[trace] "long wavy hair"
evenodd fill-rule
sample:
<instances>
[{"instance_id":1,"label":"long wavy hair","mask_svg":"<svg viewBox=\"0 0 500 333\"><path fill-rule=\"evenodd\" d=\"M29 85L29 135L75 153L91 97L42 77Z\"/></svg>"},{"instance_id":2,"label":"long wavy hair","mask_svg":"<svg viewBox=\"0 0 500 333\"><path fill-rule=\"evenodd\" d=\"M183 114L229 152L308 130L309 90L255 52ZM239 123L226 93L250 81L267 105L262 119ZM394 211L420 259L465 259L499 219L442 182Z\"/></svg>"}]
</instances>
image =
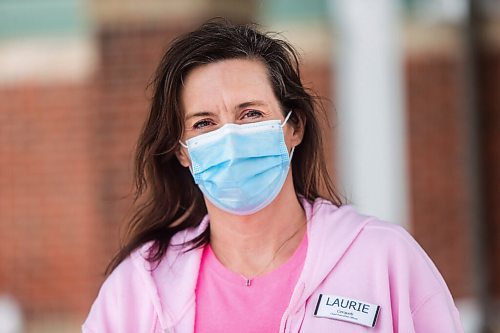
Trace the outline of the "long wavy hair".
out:
<instances>
[{"instance_id":1,"label":"long wavy hair","mask_svg":"<svg viewBox=\"0 0 500 333\"><path fill-rule=\"evenodd\" d=\"M174 40L162 58L152 81L154 91L149 113L138 141L135 158L134 199L137 209L127 224L125 237L120 248L108 265L105 274L109 275L131 252L148 242L153 241L147 260L158 264L168 249L171 238L179 231L198 226L207 212L202 193L194 182L189 169L181 166L176 156L184 128L184 115L180 101L183 79L194 67L229 59L248 59L261 61L266 67L272 87L283 111L294 109L290 122L296 124L300 121L304 126L303 140L294 153L292 164L293 181L296 192L311 201L321 196L340 206L343 200L335 189L327 170L319 122L325 115L315 96L305 89L301 81L299 69L299 59L297 53L289 43L275 35L259 32L254 24L234 25L225 20L217 19L206 22L195 30L181 36ZM190 243L190 250L209 242L209 228Z\"/></svg>"}]
</instances>

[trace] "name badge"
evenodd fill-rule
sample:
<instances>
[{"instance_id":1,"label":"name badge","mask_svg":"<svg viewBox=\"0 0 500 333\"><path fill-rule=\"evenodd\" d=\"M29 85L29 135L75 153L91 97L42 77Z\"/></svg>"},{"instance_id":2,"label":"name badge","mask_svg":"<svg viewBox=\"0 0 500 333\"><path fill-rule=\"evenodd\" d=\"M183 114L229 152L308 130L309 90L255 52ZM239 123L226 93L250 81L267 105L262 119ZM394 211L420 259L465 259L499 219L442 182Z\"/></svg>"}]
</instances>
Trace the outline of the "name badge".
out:
<instances>
[{"instance_id":1,"label":"name badge","mask_svg":"<svg viewBox=\"0 0 500 333\"><path fill-rule=\"evenodd\" d=\"M354 299L339 296L320 294L315 310L314 315L317 317L321 317L344 321L353 323L369 327L374 327L380 310L380 306L361 301Z\"/></svg>"}]
</instances>

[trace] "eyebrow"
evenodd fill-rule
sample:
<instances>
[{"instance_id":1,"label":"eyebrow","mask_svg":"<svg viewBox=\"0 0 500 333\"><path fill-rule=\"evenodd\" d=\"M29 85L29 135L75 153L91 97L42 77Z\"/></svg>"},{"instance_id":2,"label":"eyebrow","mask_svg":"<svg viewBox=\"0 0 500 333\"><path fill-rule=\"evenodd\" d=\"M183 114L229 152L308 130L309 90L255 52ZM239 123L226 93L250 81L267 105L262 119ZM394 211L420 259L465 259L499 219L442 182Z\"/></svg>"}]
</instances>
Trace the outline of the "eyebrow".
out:
<instances>
[{"instance_id":1,"label":"eyebrow","mask_svg":"<svg viewBox=\"0 0 500 333\"><path fill-rule=\"evenodd\" d=\"M259 100L253 100L246 102L242 103L237 106L237 109L240 109L252 106L267 106L267 103L264 102Z\"/></svg>"},{"instance_id":2,"label":"eyebrow","mask_svg":"<svg viewBox=\"0 0 500 333\"><path fill-rule=\"evenodd\" d=\"M268 104L263 101L257 100L253 100L245 102L238 104L235 108L235 110L238 110L249 107L264 106L268 106L266 105ZM199 111L201 112L197 112L190 114L186 115L186 120L197 117L204 117L217 115L215 113L207 111Z\"/></svg>"},{"instance_id":3,"label":"eyebrow","mask_svg":"<svg viewBox=\"0 0 500 333\"><path fill-rule=\"evenodd\" d=\"M188 120L195 117L204 117L216 115L213 112L203 111L199 112L197 112L190 114L186 116L186 120Z\"/></svg>"}]
</instances>

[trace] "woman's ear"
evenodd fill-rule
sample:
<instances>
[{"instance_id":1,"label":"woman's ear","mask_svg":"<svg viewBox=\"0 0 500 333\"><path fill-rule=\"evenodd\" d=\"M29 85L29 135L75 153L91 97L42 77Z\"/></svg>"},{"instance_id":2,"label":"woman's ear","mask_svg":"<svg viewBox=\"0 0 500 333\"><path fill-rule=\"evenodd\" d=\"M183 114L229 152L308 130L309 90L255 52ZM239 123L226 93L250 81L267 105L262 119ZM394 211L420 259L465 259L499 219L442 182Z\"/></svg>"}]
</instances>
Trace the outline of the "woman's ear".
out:
<instances>
[{"instance_id":1,"label":"woman's ear","mask_svg":"<svg viewBox=\"0 0 500 333\"><path fill-rule=\"evenodd\" d=\"M292 142L290 142L293 147L298 146L302 141L304 134L305 128L305 124L306 120L302 116L300 112L294 112L291 116L289 120L290 124L290 129L292 130L291 141Z\"/></svg>"},{"instance_id":2,"label":"woman's ear","mask_svg":"<svg viewBox=\"0 0 500 333\"><path fill-rule=\"evenodd\" d=\"M185 167L189 167L191 165L190 160L188 154L187 148L186 148L181 145L179 145L179 147L175 154L180 164Z\"/></svg>"}]
</instances>

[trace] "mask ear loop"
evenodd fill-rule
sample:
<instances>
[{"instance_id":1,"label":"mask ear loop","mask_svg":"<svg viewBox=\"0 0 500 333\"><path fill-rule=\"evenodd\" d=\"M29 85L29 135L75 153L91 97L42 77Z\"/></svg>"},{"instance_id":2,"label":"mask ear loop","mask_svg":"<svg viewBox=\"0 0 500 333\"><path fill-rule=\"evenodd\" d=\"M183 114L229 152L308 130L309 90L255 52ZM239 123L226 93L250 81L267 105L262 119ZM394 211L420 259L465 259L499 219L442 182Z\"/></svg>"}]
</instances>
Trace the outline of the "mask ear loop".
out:
<instances>
[{"instance_id":1,"label":"mask ear loop","mask_svg":"<svg viewBox=\"0 0 500 333\"><path fill-rule=\"evenodd\" d=\"M289 157L290 162L291 162L294 152L295 148L295 147L296 146L292 147Z\"/></svg>"},{"instance_id":2,"label":"mask ear loop","mask_svg":"<svg viewBox=\"0 0 500 333\"><path fill-rule=\"evenodd\" d=\"M279 126L284 127L291 115L293 110L290 110L284 120L284 122Z\"/></svg>"},{"instance_id":3,"label":"mask ear loop","mask_svg":"<svg viewBox=\"0 0 500 333\"><path fill-rule=\"evenodd\" d=\"M283 129L284 126L287 122L291 115L293 110L290 110L285 118L283 123L280 125ZM291 150L289 155L289 159L291 162L294 153L295 147L294 145Z\"/></svg>"},{"instance_id":4,"label":"mask ear loop","mask_svg":"<svg viewBox=\"0 0 500 333\"><path fill-rule=\"evenodd\" d=\"M180 140L177 142L179 142L181 146L187 149L188 147L188 145L187 145ZM191 173L193 173L192 166L189 166L189 171L190 169Z\"/></svg>"}]
</instances>

